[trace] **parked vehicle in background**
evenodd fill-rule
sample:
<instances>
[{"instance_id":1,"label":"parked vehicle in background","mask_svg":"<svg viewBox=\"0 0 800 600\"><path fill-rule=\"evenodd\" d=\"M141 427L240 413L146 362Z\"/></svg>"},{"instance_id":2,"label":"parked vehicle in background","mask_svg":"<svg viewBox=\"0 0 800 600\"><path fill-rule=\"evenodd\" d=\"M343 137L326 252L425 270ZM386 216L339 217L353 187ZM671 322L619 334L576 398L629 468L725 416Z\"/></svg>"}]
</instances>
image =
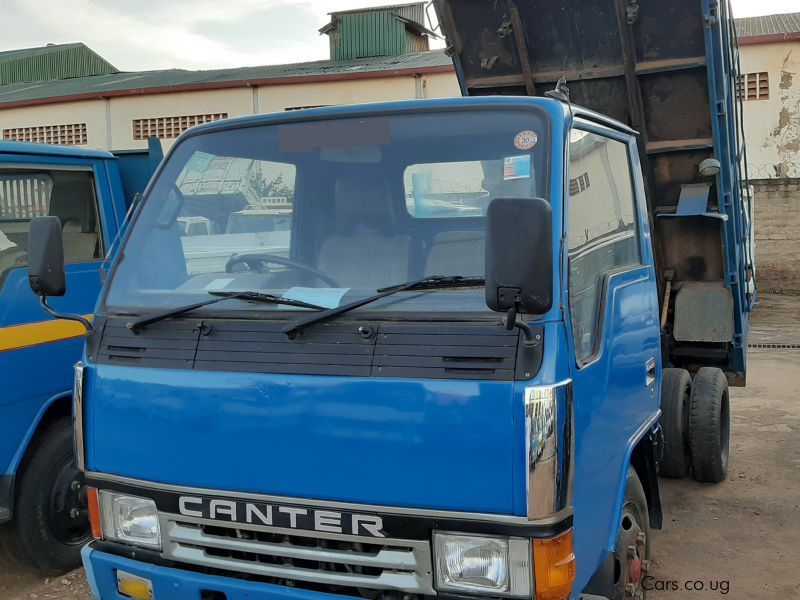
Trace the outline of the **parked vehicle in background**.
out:
<instances>
[{"instance_id":1,"label":"parked vehicle in background","mask_svg":"<svg viewBox=\"0 0 800 600\"><path fill-rule=\"evenodd\" d=\"M49 574L59 573L79 565L79 549L90 537L83 475L74 464L71 415L73 368L81 356L84 328L80 323L53 319L44 314L28 284L28 241L32 218L49 215L60 218L69 293L53 302L54 308L90 319L100 290L102 261L116 239L135 193L143 190L161 156L160 147L153 146L153 151L112 153L19 142L0 142L0 371L3 377L3 392L0 397L0 523L8 523L5 539L11 555Z\"/></svg>"},{"instance_id":2,"label":"parked vehicle in background","mask_svg":"<svg viewBox=\"0 0 800 600\"><path fill-rule=\"evenodd\" d=\"M651 557L650 531L662 522L657 473L719 483L727 473L730 430L728 384L745 384L748 320L755 293L745 198L736 61L728 4L704 0L573 3L441 0L436 5L466 98L318 109L216 122L196 127L178 139L141 204L103 290L76 379L76 443L79 466L85 468L94 541L82 551L89 582L101 598L386 598L643 598ZM292 199L289 231L227 232L260 192L279 187ZM51 218L35 221L38 252L30 284L43 297L60 294L60 229ZM212 223L211 235L187 236L181 218L202 216Z\"/></svg>"}]
</instances>

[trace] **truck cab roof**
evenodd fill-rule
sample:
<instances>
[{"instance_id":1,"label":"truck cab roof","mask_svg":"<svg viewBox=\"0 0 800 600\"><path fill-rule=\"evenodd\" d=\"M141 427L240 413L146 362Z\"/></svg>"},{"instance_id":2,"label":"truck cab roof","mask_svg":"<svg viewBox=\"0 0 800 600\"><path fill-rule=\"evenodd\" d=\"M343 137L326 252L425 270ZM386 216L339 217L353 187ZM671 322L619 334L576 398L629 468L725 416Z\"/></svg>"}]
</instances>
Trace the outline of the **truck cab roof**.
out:
<instances>
[{"instance_id":1,"label":"truck cab roof","mask_svg":"<svg viewBox=\"0 0 800 600\"><path fill-rule=\"evenodd\" d=\"M49 144L27 142L9 141L0 141L0 154L25 154L41 156L44 155L75 158L104 159L113 159L114 155L107 151Z\"/></svg>"},{"instance_id":2,"label":"truck cab roof","mask_svg":"<svg viewBox=\"0 0 800 600\"><path fill-rule=\"evenodd\" d=\"M202 124L192 128L181 135L179 141L188 137L212 132L238 128L292 122L308 119L343 118L365 116L374 116L412 110L417 111L428 109L433 111L462 110L468 107L486 107L509 108L529 106L538 106L553 114L560 114L568 118L570 114L570 106L559 100L543 97L510 96L498 95L497 96L459 97L436 99L399 101L306 109L284 113L264 114L232 118ZM632 134L637 133L624 123L587 108L572 103L572 114L604 125L610 128Z\"/></svg>"}]
</instances>

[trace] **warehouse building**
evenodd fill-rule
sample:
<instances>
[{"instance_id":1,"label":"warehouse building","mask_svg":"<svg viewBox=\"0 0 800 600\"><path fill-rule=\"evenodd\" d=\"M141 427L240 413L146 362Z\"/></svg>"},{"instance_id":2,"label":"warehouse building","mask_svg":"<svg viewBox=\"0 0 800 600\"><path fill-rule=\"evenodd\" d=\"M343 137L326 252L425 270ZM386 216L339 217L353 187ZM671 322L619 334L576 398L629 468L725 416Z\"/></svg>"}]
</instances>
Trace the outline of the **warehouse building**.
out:
<instances>
[{"instance_id":1,"label":"warehouse building","mask_svg":"<svg viewBox=\"0 0 800 600\"><path fill-rule=\"evenodd\" d=\"M459 95L451 60L442 51L429 49L429 39L434 35L426 26L423 2L381 8L332 13L330 23L319 32L330 38L330 60L307 63L199 71L177 69L140 72L122 72L82 43L0 52L0 129L3 139L65 144L117 150L144 147L149 136L157 136L167 148L182 131L196 124L230 117L299 109L307 107Z\"/></svg>"},{"instance_id":2,"label":"warehouse building","mask_svg":"<svg viewBox=\"0 0 800 600\"><path fill-rule=\"evenodd\" d=\"M192 125L223 118L296 109L314 106L452 96L460 93L450 58L441 50L429 50L429 41L434 34L426 26L424 2L331 13L329 23L319 31L330 40L330 59L306 63L197 71L177 69L123 73L83 44L51 45L39 48L0 52L0 130L3 139L45 142L119 150L145 146L147 136L158 136L167 148L178 134ZM800 13L737 19L741 48L741 82L748 149L748 165L754 179L800 177L800 27Z\"/></svg>"},{"instance_id":3,"label":"warehouse building","mask_svg":"<svg viewBox=\"0 0 800 600\"><path fill-rule=\"evenodd\" d=\"M0 130L3 139L43 142L119 150L144 147L149 136L157 136L166 149L182 131L196 124L229 117L299 109L314 106L452 96L460 94L451 60L443 51L428 49L432 33L426 26L424 3L331 13L329 23L319 31L330 40L330 60L305 63L203 71L171 70L123 73L82 43L0 52ZM738 91L742 98L748 152L747 165L754 186L758 276L762 290L800 293L800 258L795 250L800 229L800 13L737 19L740 48L741 74Z\"/></svg>"}]
</instances>

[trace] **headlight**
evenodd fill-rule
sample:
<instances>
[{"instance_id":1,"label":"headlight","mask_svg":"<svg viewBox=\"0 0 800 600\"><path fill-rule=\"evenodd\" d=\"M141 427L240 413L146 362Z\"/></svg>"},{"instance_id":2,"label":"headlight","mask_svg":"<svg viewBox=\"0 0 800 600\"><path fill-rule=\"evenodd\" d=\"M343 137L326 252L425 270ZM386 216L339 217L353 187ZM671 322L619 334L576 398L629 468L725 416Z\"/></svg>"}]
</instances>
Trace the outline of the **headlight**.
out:
<instances>
[{"instance_id":1,"label":"headlight","mask_svg":"<svg viewBox=\"0 0 800 600\"><path fill-rule=\"evenodd\" d=\"M471 535L446 534L436 532L434 538L437 590L444 591L475 593L485 593L516 597L530 597L532 585L530 542L520 538L499 538Z\"/></svg>"},{"instance_id":2,"label":"headlight","mask_svg":"<svg viewBox=\"0 0 800 600\"><path fill-rule=\"evenodd\" d=\"M100 491L99 496L103 534L105 538L143 546L161 548L161 539L157 508L153 500L104 491Z\"/></svg>"}]
</instances>

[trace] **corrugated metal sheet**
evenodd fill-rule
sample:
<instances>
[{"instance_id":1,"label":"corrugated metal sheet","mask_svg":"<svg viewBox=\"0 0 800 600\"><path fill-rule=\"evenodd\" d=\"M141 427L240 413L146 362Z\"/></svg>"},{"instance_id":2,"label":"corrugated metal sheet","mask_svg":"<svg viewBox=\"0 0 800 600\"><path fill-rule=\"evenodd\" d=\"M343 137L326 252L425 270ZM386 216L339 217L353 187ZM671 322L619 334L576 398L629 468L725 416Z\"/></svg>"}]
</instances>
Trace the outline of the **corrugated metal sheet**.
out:
<instances>
[{"instance_id":1,"label":"corrugated metal sheet","mask_svg":"<svg viewBox=\"0 0 800 600\"><path fill-rule=\"evenodd\" d=\"M44 47L4 52L0 53L0 85L49 81L81 77L118 73L117 69L82 43L54 45Z\"/></svg>"},{"instance_id":2,"label":"corrugated metal sheet","mask_svg":"<svg viewBox=\"0 0 800 600\"><path fill-rule=\"evenodd\" d=\"M44 82L36 84L26 83L0 86L0 109L4 104L93 93L101 93L138 89L174 87L201 85L212 87L216 84L224 85L233 82L248 82L290 78L300 80L305 77L312 77L378 73L389 71L435 68L452 68L452 60L440 49L425 52L386 57L376 57L343 61L318 61L303 63L197 71L180 70L176 69L159 71L129 72Z\"/></svg>"},{"instance_id":3,"label":"corrugated metal sheet","mask_svg":"<svg viewBox=\"0 0 800 600\"><path fill-rule=\"evenodd\" d=\"M330 36L331 59L336 60L348 60L366 57L385 56L396 56L408 53L425 51L429 49L428 40L423 34L430 34L425 25L425 3L417 3L335 12L331 13L331 22L319 31Z\"/></svg>"},{"instance_id":4,"label":"corrugated metal sheet","mask_svg":"<svg viewBox=\"0 0 800 600\"><path fill-rule=\"evenodd\" d=\"M404 31L405 37L405 52L408 53L424 52L430 49L428 38L407 29Z\"/></svg>"},{"instance_id":5,"label":"corrugated metal sheet","mask_svg":"<svg viewBox=\"0 0 800 600\"><path fill-rule=\"evenodd\" d=\"M346 60L379 56L396 56L405 53L405 25L391 12L374 11L340 15L338 21L333 60Z\"/></svg>"},{"instance_id":6,"label":"corrugated metal sheet","mask_svg":"<svg viewBox=\"0 0 800 600\"><path fill-rule=\"evenodd\" d=\"M414 4L400 5L390 8L395 14L420 25L424 27L426 19L425 14L425 3L412 3Z\"/></svg>"},{"instance_id":7,"label":"corrugated metal sheet","mask_svg":"<svg viewBox=\"0 0 800 600\"><path fill-rule=\"evenodd\" d=\"M735 19L736 25L737 33L740 38L745 37L794 33L800 33L800 12L760 16L747 18Z\"/></svg>"}]
</instances>

